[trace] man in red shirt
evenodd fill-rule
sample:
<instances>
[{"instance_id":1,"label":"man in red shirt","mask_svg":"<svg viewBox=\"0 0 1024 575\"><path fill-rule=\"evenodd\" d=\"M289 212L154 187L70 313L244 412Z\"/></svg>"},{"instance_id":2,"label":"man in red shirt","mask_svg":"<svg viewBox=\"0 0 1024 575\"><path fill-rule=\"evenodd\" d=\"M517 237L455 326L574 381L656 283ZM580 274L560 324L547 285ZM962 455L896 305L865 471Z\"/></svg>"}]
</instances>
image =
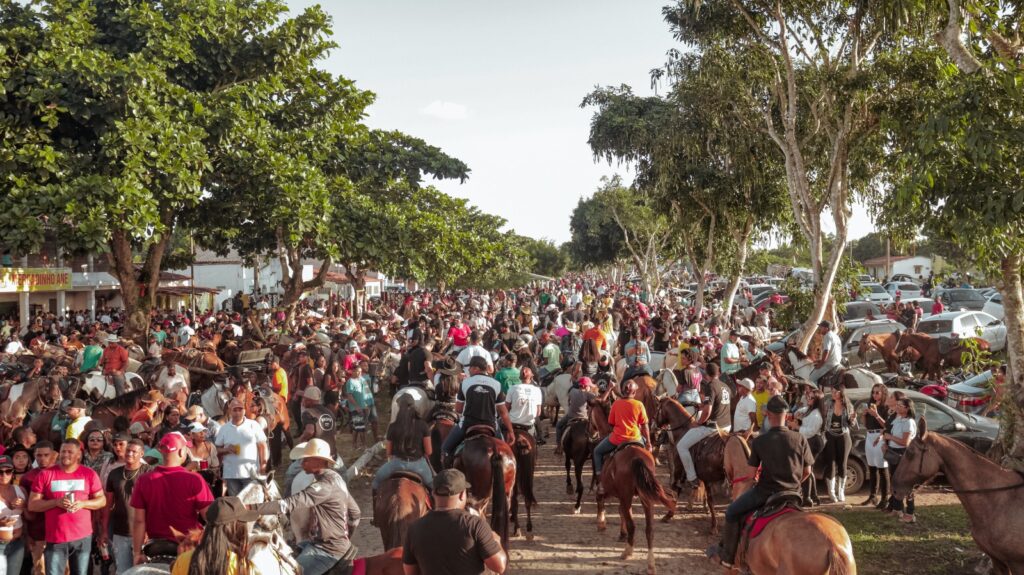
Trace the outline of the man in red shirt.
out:
<instances>
[{"instance_id":1,"label":"man in red shirt","mask_svg":"<svg viewBox=\"0 0 1024 575\"><path fill-rule=\"evenodd\" d=\"M944 306L940 299L939 295L934 296L934 302L931 309L931 314L933 315L940 314L944 312Z\"/></svg>"},{"instance_id":2,"label":"man in red shirt","mask_svg":"<svg viewBox=\"0 0 1024 575\"><path fill-rule=\"evenodd\" d=\"M33 480L28 506L29 510L35 513L45 513L45 534L46 546L44 554L47 575L56 575L64 573L67 566L71 575L87 575L90 564L90 555L93 531L91 511L103 508L107 502L97 473L89 467L80 465L82 454L82 444L76 440L66 440L61 446L58 465L44 470Z\"/></svg>"},{"instance_id":3,"label":"man in red shirt","mask_svg":"<svg viewBox=\"0 0 1024 575\"><path fill-rule=\"evenodd\" d=\"M117 396L122 396L125 392L125 379L124 372L129 358L127 350L118 343L118 338L114 335L109 335L106 346L101 357L100 364L103 370L103 374L112 380L114 384Z\"/></svg>"},{"instance_id":4,"label":"man in red shirt","mask_svg":"<svg viewBox=\"0 0 1024 575\"><path fill-rule=\"evenodd\" d=\"M33 574L44 574L44 566L43 555L45 543L45 519L43 515L26 512L24 517L27 527L25 532L28 536L27 545L32 557ZM37 467L30 469L21 478L20 485L26 492L30 493L35 478L44 470L54 465L57 454L54 450L52 442L46 441L39 441L34 444L34 456Z\"/></svg>"},{"instance_id":5,"label":"man in red shirt","mask_svg":"<svg viewBox=\"0 0 1024 575\"><path fill-rule=\"evenodd\" d=\"M469 338L471 331L470 327L461 317L457 317L454 321L448 332L448 338L451 344L451 351L456 352L460 351L469 345Z\"/></svg>"},{"instance_id":6,"label":"man in red shirt","mask_svg":"<svg viewBox=\"0 0 1024 575\"><path fill-rule=\"evenodd\" d=\"M131 496L130 505L135 509L132 530L134 564L140 564L147 560L142 545L149 540L175 541L171 527L184 534L193 529L202 529L199 519L213 501L213 496L205 480L197 473L189 471L182 467L188 456L190 443L180 432L170 432L161 439L159 448L164 457L164 464L156 466L153 470L139 477Z\"/></svg>"}]
</instances>

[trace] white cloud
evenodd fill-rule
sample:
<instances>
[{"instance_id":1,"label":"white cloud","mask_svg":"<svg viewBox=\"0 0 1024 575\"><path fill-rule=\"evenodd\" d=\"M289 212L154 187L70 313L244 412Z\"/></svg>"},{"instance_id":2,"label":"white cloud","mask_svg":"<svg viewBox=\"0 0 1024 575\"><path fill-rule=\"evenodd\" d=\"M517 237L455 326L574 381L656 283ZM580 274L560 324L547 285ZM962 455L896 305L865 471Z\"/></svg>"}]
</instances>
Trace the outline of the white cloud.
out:
<instances>
[{"instance_id":1,"label":"white cloud","mask_svg":"<svg viewBox=\"0 0 1024 575\"><path fill-rule=\"evenodd\" d=\"M420 110L421 114L445 120L462 120L467 118L469 114L468 108L464 105L456 103L436 100Z\"/></svg>"}]
</instances>

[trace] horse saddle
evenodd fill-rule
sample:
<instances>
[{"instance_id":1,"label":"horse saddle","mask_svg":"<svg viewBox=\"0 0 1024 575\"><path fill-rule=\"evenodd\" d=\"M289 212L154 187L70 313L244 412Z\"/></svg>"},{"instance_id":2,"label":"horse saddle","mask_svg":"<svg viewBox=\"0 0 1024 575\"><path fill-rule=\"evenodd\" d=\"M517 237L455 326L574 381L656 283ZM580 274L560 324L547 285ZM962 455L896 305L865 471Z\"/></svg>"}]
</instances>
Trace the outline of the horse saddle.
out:
<instances>
[{"instance_id":1,"label":"horse saddle","mask_svg":"<svg viewBox=\"0 0 1024 575\"><path fill-rule=\"evenodd\" d=\"M173 563L178 554L178 544L173 541L162 539L154 539L144 544L142 548L143 554L150 559L151 562L158 563Z\"/></svg>"},{"instance_id":2,"label":"horse saddle","mask_svg":"<svg viewBox=\"0 0 1024 575\"><path fill-rule=\"evenodd\" d=\"M453 422L457 422L459 418L458 414L454 411L454 404L439 402L434 404L430 417L430 421L436 421L440 419L446 419Z\"/></svg>"},{"instance_id":3,"label":"horse saddle","mask_svg":"<svg viewBox=\"0 0 1024 575\"><path fill-rule=\"evenodd\" d=\"M474 425L468 428L465 433L465 438L467 439L478 436L485 436L496 437L496 432L494 427L486 424L477 424L479 425Z\"/></svg>"},{"instance_id":4,"label":"horse saddle","mask_svg":"<svg viewBox=\"0 0 1024 575\"><path fill-rule=\"evenodd\" d=\"M745 521L745 534L748 541L760 535L770 522L779 517L791 512L802 512L801 503L802 497L798 492L784 491L772 495L761 508L750 514Z\"/></svg>"},{"instance_id":5,"label":"horse saddle","mask_svg":"<svg viewBox=\"0 0 1024 575\"><path fill-rule=\"evenodd\" d=\"M702 439L690 448L691 455L695 462L699 461L703 462L717 458L720 462L724 456L725 439L729 436L726 434L723 438L723 433L713 433Z\"/></svg>"},{"instance_id":6,"label":"horse saddle","mask_svg":"<svg viewBox=\"0 0 1024 575\"><path fill-rule=\"evenodd\" d=\"M613 458L621 451L626 448L630 446L635 446L643 448L645 447L642 441L631 441L625 441L615 447L615 448L608 457L609 460Z\"/></svg>"},{"instance_id":7,"label":"horse saddle","mask_svg":"<svg viewBox=\"0 0 1024 575\"><path fill-rule=\"evenodd\" d=\"M404 479L412 481L418 484L423 484L423 480L421 476L415 473L407 471L398 470L391 473L386 479Z\"/></svg>"},{"instance_id":8,"label":"horse saddle","mask_svg":"<svg viewBox=\"0 0 1024 575\"><path fill-rule=\"evenodd\" d=\"M818 387L822 389L828 389L842 383L841 377L844 372L839 365L832 369L821 376L818 380Z\"/></svg>"},{"instance_id":9,"label":"horse saddle","mask_svg":"<svg viewBox=\"0 0 1024 575\"><path fill-rule=\"evenodd\" d=\"M517 431L521 431L528 434L532 434L532 430L533 426L523 425L524 424L512 423L513 430Z\"/></svg>"}]
</instances>

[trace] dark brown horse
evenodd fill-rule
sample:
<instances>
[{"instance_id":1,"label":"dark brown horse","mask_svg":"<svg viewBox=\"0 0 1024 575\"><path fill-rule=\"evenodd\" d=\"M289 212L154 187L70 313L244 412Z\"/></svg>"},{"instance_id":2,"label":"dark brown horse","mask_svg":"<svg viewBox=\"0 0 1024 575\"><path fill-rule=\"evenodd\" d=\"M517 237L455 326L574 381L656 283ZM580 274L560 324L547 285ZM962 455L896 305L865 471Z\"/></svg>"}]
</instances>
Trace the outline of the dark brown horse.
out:
<instances>
[{"instance_id":1,"label":"dark brown horse","mask_svg":"<svg viewBox=\"0 0 1024 575\"><path fill-rule=\"evenodd\" d=\"M374 522L380 531L384 548L390 549L404 545L409 526L428 512L431 507L429 495L426 488L417 475L400 472L392 475L383 481L378 490L378 496L374 505Z\"/></svg>"},{"instance_id":2,"label":"dark brown horse","mask_svg":"<svg viewBox=\"0 0 1024 575\"><path fill-rule=\"evenodd\" d=\"M141 400L147 396L149 390L144 388L135 390L107 401L102 402L93 407L91 416L93 420L99 422L105 429L113 429L114 421L119 417L123 417L129 421L133 414L141 408ZM155 418L162 418L162 410L157 410ZM159 421L154 421L155 426Z\"/></svg>"},{"instance_id":3,"label":"dark brown horse","mask_svg":"<svg viewBox=\"0 0 1024 575\"><path fill-rule=\"evenodd\" d=\"M704 484L705 501L711 520L711 534L718 534L718 524L714 498L715 486L726 478L724 463L725 444L729 434L719 432L704 438L690 449L698 479ZM654 418L656 425L661 428L668 428L673 446L671 450L673 464L672 485L678 497L682 484L685 480L683 468L677 451L674 447L691 427L693 419L690 415L675 399L666 397L660 400Z\"/></svg>"},{"instance_id":4,"label":"dark brown horse","mask_svg":"<svg viewBox=\"0 0 1024 575\"><path fill-rule=\"evenodd\" d=\"M669 509L662 521L667 521L675 514L676 502L666 494L655 475L655 465L654 458L650 451L639 445L626 445L614 453L605 464L600 479L603 492L599 491L597 495L598 521L598 531L606 530L605 507L605 499L616 498L619 502L620 526L620 541L626 541L626 546L621 556L623 560L632 558L635 540L635 523L632 516L632 504L634 496L639 496L645 515L645 533L648 546L647 563L647 575L655 575L655 562L653 548L654 506L658 501Z\"/></svg>"},{"instance_id":5,"label":"dark brown horse","mask_svg":"<svg viewBox=\"0 0 1024 575\"><path fill-rule=\"evenodd\" d=\"M518 426L514 426L515 440L512 447L515 457L515 481L511 496L511 520L513 527L513 536L521 536L518 513L519 497L522 496L527 515L526 530L526 541L533 541L532 514L532 507L537 504L533 487L534 473L537 457L537 447L535 439L529 430Z\"/></svg>"},{"instance_id":6,"label":"dark brown horse","mask_svg":"<svg viewBox=\"0 0 1024 575\"><path fill-rule=\"evenodd\" d=\"M972 536L980 549L992 558L995 571L1000 574L1024 574L1024 550L1017 535L1024 529L1024 516L1020 512L1020 502L1024 494L1024 477L1019 473L1005 469L958 441L928 431L924 417L918 421L918 434L908 447L893 478L894 496L903 498L910 494L913 488L941 472L952 487L968 514Z\"/></svg>"},{"instance_id":7,"label":"dark brown horse","mask_svg":"<svg viewBox=\"0 0 1024 575\"><path fill-rule=\"evenodd\" d=\"M471 486L470 493L479 502L479 509L484 517L490 515L490 524L493 531L499 535L504 549L508 551L509 529L509 501L516 477L516 467L514 454L511 447L505 442L492 436L484 434L473 434L476 430L469 428L462 451L455 458L454 467L464 473Z\"/></svg>"},{"instance_id":8,"label":"dark brown horse","mask_svg":"<svg viewBox=\"0 0 1024 575\"><path fill-rule=\"evenodd\" d=\"M576 485L575 489L576 499L573 513L578 514L581 510L583 490L582 471L585 464L588 460L592 461L592 453L596 443L595 438L606 436L611 432L603 406L598 401L593 401L590 406L589 420L576 420L570 421L564 432L561 446L565 457L566 491L568 495L573 495L573 485L570 475L570 465L574 468ZM597 481L592 472L591 481L591 490Z\"/></svg>"},{"instance_id":9,"label":"dark brown horse","mask_svg":"<svg viewBox=\"0 0 1024 575\"><path fill-rule=\"evenodd\" d=\"M899 373L899 358L895 351L903 333L896 329L893 333L888 333L868 334L863 336L859 342L858 353L859 360L868 363L868 354L872 349L877 350L884 360L887 370L891 373Z\"/></svg>"},{"instance_id":10,"label":"dark brown horse","mask_svg":"<svg viewBox=\"0 0 1024 575\"><path fill-rule=\"evenodd\" d=\"M962 338L943 343L943 338L934 338L925 333L904 333L895 349L895 353L898 357L909 348L913 349L921 356L916 365L923 370L925 379L938 380L941 376L943 367L961 367L963 355L970 350L962 342L969 339L973 341L979 350L984 351L990 350L988 342L980 338ZM948 349L944 349L944 345L948 345Z\"/></svg>"}]
</instances>

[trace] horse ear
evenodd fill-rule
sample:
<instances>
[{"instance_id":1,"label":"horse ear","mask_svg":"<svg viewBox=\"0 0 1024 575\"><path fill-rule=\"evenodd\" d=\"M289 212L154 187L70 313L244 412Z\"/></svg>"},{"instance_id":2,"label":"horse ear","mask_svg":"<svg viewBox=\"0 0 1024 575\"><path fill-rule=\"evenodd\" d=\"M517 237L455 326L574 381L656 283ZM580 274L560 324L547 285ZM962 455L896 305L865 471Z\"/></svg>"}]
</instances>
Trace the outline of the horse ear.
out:
<instances>
[{"instance_id":1,"label":"horse ear","mask_svg":"<svg viewBox=\"0 0 1024 575\"><path fill-rule=\"evenodd\" d=\"M928 432L926 420L923 416L918 419L918 433L917 437L921 440L925 440Z\"/></svg>"}]
</instances>

